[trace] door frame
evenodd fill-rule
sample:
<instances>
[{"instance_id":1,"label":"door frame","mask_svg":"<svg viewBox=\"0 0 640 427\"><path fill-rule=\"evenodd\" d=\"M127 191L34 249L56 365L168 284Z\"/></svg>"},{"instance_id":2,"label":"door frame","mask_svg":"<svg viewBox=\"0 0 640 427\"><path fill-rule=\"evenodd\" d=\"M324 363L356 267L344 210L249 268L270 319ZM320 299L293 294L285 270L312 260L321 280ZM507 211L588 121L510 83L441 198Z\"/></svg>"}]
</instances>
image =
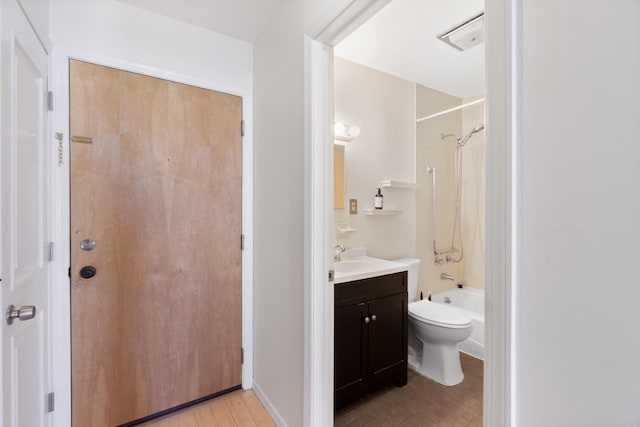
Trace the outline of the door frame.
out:
<instances>
[{"instance_id":1,"label":"door frame","mask_svg":"<svg viewBox=\"0 0 640 427\"><path fill-rule=\"evenodd\" d=\"M515 422L515 397L512 392L516 378L512 357L516 339L511 333L514 314L514 296L518 280L519 199L520 185L517 177L520 161L520 139L519 135L521 87L521 0L485 0L486 32L485 64L486 74L486 137L488 142L486 152L486 260L485 285L486 341L484 373L483 425L507 426ZM333 169L331 136L333 120L333 46L392 0L336 0L326 12L318 18L305 37L305 300L304 426L333 425L333 287L326 274L332 267L331 249L333 208L330 197Z\"/></svg>"},{"instance_id":2,"label":"door frame","mask_svg":"<svg viewBox=\"0 0 640 427\"><path fill-rule=\"evenodd\" d=\"M52 332L56 339L52 350L53 382L56 386L55 425L71 426L71 353L70 282L68 271L70 264L70 205L69 132L70 113L69 106L69 60L73 59L167 80L243 97L242 109L245 131L242 141L242 230L244 237L244 249L242 253L242 344L244 351L244 359L242 367L242 388L247 389L252 388L253 374L253 107L251 93L244 93L237 88L213 80L209 81L96 54L82 50L55 47L50 58L50 72L54 97L51 125L52 136L59 132L63 134L62 155L63 164L53 168L51 179L53 188L53 232L57 251L53 274L52 305ZM52 150L58 159L58 146L52 143Z\"/></svg>"}]
</instances>

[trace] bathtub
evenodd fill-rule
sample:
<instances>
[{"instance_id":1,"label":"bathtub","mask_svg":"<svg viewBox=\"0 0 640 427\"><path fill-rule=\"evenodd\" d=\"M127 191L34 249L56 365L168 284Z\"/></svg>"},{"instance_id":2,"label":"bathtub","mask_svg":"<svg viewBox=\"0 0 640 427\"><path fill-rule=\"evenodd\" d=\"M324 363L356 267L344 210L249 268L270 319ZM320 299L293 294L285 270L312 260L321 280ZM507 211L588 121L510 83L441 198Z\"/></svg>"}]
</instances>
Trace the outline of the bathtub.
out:
<instances>
[{"instance_id":1,"label":"bathtub","mask_svg":"<svg viewBox=\"0 0 640 427\"><path fill-rule=\"evenodd\" d=\"M473 330L470 337L459 344L459 350L472 356L484 360L484 290L480 289L466 287L461 289L454 289L437 294L432 296L432 301L453 307L461 311L472 319Z\"/></svg>"}]
</instances>

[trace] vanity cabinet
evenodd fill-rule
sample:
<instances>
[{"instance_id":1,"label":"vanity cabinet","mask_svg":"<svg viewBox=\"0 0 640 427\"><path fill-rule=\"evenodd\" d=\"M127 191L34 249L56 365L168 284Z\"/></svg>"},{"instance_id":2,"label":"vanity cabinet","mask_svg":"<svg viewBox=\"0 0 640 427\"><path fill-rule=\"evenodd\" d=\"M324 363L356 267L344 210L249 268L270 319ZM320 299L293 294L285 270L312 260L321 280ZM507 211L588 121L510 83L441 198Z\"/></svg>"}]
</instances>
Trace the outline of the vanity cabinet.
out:
<instances>
[{"instance_id":1,"label":"vanity cabinet","mask_svg":"<svg viewBox=\"0 0 640 427\"><path fill-rule=\"evenodd\" d=\"M334 397L336 410L376 390L389 385L404 386L407 382L407 338L408 316L407 271L348 282L335 285L335 327L334 331L335 389Z\"/></svg>"}]
</instances>

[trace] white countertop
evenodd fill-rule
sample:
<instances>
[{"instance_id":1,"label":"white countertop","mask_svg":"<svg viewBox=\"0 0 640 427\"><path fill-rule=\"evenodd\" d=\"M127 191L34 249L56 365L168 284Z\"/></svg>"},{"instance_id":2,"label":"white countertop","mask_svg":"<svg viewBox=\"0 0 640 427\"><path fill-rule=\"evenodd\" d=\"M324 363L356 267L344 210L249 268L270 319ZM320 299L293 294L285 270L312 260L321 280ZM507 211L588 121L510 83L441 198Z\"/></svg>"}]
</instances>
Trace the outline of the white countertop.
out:
<instances>
[{"instance_id":1,"label":"white countertop","mask_svg":"<svg viewBox=\"0 0 640 427\"><path fill-rule=\"evenodd\" d=\"M345 258L340 261L334 262L334 272L335 270L334 284L338 284L347 282L395 273L408 270L408 266L397 262L362 255Z\"/></svg>"}]
</instances>

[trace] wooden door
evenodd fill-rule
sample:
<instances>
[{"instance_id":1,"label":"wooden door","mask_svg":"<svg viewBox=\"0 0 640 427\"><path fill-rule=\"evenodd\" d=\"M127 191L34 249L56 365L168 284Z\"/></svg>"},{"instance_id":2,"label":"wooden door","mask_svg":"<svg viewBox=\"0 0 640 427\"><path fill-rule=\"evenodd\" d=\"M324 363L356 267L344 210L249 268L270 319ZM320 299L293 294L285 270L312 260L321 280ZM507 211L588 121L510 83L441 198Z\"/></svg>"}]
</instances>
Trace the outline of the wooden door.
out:
<instances>
[{"instance_id":1,"label":"wooden door","mask_svg":"<svg viewBox=\"0 0 640 427\"><path fill-rule=\"evenodd\" d=\"M1 205L1 294L2 320L0 358L2 362L2 404L0 408L0 425L7 427L29 426L38 427L48 425L46 395L49 391L50 331L49 313L51 274L48 252L51 236L49 219L51 215L49 176L51 158L47 133L47 55L18 4L12 0L2 0L1 85L2 101L1 114ZM5 317L9 311L21 318L8 321Z\"/></svg>"},{"instance_id":2,"label":"wooden door","mask_svg":"<svg viewBox=\"0 0 640 427\"><path fill-rule=\"evenodd\" d=\"M72 317L72 409L74 426L111 426L128 422L241 385L241 98L230 95L73 60L70 65L71 153L71 284ZM81 271L89 265L97 271L92 278L83 278ZM81 249L91 242L95 242L94 250Z\"/></svg>"}]
</instances>

